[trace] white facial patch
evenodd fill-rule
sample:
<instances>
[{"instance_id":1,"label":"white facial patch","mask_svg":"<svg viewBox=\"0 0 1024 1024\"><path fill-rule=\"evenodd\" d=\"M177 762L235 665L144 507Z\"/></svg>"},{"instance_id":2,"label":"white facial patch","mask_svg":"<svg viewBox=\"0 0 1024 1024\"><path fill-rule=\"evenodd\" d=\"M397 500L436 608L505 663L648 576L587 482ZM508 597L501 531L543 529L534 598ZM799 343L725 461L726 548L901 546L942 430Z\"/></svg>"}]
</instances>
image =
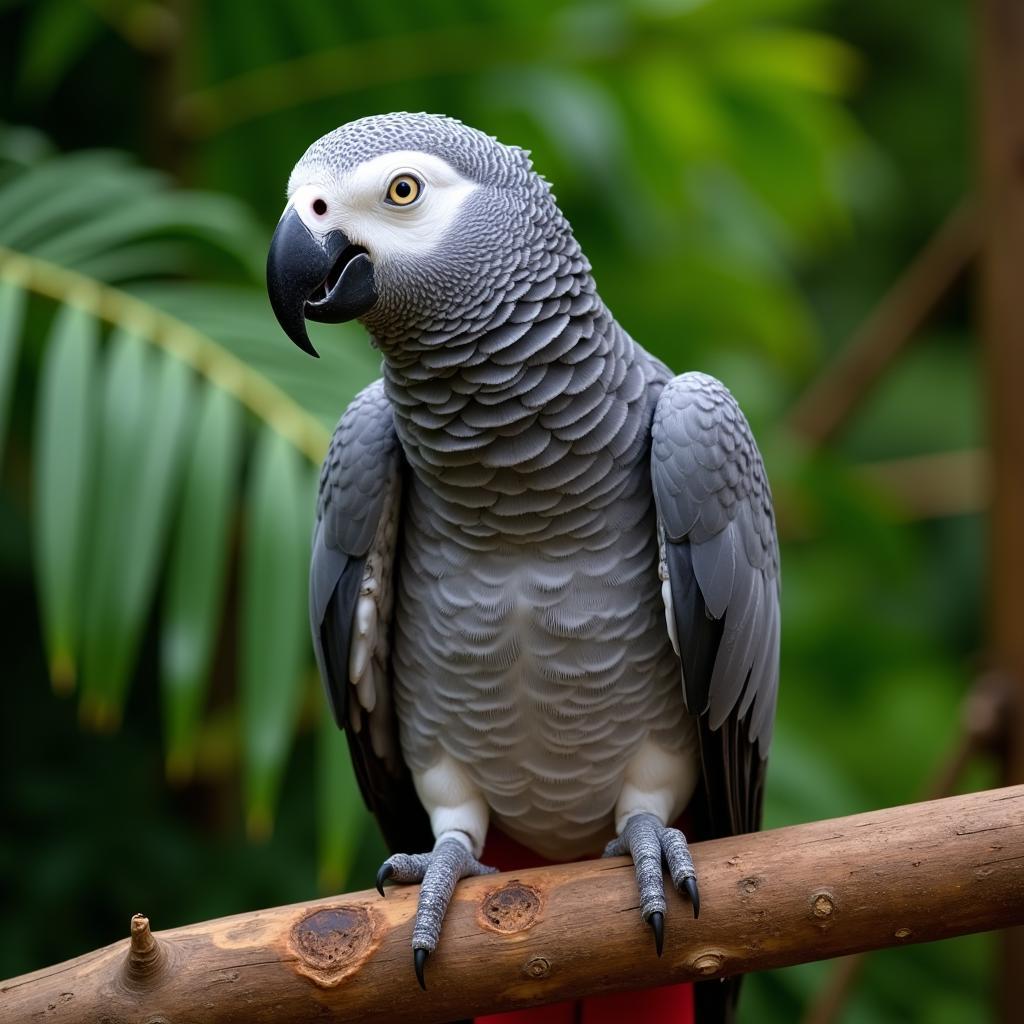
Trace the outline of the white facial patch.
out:
<instances>
[{"instance_id":1,"label":"white facial patch","mask_svg":"<svg viewBox=\"0 0 1024 1024\"><path fill-rule=\"evenodd\" d=\"M319 234L340 229L353 243L365 247L374 263L384 263L396 257L413 258L428 254L440 243L466 200L480 185L463 177L443 159L427 153L409 150L389 152L362 163L337 180L331 181L320 168L317 181L302 180L300 167L296 169L289 184L289 207L295 208L308 228ZM418 198L407 206L399 206L386 201L389 186L396 177L403 174L415 177L422 185Z\"/></svg>"}]
</instances>

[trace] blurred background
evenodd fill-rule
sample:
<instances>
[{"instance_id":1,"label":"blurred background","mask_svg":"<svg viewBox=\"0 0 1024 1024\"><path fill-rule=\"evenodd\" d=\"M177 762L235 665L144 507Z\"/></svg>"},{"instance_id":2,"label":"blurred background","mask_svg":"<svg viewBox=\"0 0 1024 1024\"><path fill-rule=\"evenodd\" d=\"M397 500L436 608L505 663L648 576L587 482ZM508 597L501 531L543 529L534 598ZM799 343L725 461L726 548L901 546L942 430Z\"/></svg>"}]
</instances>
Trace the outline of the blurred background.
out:
<instances>
[{"instance_id":1,"label":"blurred background","mask_svg":"<svg viewBox=\"0 0 1024 1024\"><path fill-rule=\"evenodd\" d=\"M921 7L882 0L681 0L365 3L154 0L0 0L0 592L5 659L0 756L0 978L41 967L126 936L131 913L144 910L157 929L368 885L384 849L358 798L342 738L326 720L307 637L305 579L316 470L334 422L354 393L378 372L358 324L318 330L319 363L295 350L273 320L262 285L263 260L291 167L311 141L346 120L388 110L443 111L532 151L591 259L602 295L631 334L678 370L698 368L723 378L746 409L767 460L783 537L783 682L767 792L767 826L807 821L997 784L995 760L966 756L962 708L986 643L986 405L970 265L979 242L969 194L977 163L972 5L943 0ZM992 1021L997 939L980 936L870 955L836 1011L816 1022ZM790 1021L822 1011L836 965L815 964L753 977L745 984L744 1021Z\"/></svg>"}]
</instances>

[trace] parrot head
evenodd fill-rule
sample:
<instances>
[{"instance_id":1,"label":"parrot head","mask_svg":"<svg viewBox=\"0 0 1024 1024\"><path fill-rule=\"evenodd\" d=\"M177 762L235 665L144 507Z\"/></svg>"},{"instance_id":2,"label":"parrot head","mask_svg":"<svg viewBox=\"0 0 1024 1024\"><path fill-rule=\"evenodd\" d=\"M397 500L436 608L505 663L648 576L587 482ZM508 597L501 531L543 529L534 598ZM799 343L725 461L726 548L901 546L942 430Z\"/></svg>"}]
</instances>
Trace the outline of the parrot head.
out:
<instances>
[{"instance_id":1,"label":"parrot head","mask_svg":"<svg viewBox=\"0 0 1024 1024\"><path fill-rule=\"evenodd\" d=\"M528 154L448 117L424 114L390 114L363 118L336 129L311 145L290 174L286 205L270 246L267 268L268 293L278 322L296 345L316 357L304 321L337 323L359 318L378 340L466 331L492 314L508 290L527 278L535 261L551 259L551 233L569 233L545 181L533 171Z\"/></svg>"}]
</instances>

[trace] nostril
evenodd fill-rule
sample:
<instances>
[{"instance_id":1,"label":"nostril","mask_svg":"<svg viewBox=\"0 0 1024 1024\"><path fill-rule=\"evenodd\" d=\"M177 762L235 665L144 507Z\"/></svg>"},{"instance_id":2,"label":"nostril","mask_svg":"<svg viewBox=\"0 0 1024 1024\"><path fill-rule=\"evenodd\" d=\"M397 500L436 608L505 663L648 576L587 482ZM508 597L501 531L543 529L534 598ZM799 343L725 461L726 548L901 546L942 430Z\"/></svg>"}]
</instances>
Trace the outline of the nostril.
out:
<instances>
[{"instance_id":1,"label":"nostril","mask_svg":"<svg viewBox=\"0 0 1024 1024\"><path fill-rule=\"evenodd\" d=\"M316 198L312 204L312 208L315 214L322 217L327 211L327 203L321 198Z\"/></svg>"}]
</instances>

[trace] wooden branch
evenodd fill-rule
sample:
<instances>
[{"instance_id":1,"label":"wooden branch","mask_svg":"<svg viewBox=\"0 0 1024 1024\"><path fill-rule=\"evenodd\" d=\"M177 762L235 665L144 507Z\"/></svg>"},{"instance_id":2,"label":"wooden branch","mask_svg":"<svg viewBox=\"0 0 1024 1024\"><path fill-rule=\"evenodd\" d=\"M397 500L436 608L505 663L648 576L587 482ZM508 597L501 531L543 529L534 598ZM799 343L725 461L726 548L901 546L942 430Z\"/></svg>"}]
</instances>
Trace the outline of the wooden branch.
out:
<instances>
[{"instance_id":1,"label":"wooden branch","mask_svg":"<svg viewBox=\"0 0 1024 1024\"><path fill-rule=\"evenodd\" d=\"M372 891L266 910L152 934L144 917L133 918L132 937L67 963L0 983L0 1019L11 1024L45 1019L50 1024L100 1020L116 1023L187 1020L288 1024L330 1017L332 1021L443 1021L590 994L725 976L839 956L861 950L926 941L1024 923L1024 785L694 845L702 897L701 919L694 921L686 904L670 892L664 958L656 958L650 933L639 918L634 869L626 859L599 860L464 880L457 889L438 950L427 964L427 993L415 986L410 941L417 888L394 888L384 900Z\"/></svg>"},{"instance_id":2,"label":"wooden branch","mask_svg":"<svg viewBox=\"0 0 1024 1024\"><path fill-rule=\"evenodd\" d=\"M790 429L814 445L823 445L840 430L882 374L908 345L940 301L946 296L978 253L980 242L979 218L973 200L966 198L957 206L851 338L796 402L787 419Z\"/></svg>"},{"instance_id":3,"label":"wooden branch","mask_svg":"<svg viewBox=\"0 0 1024 1024\"><path fill-rule=\"evenodd\" d=\"M984 751L995 752L1002 740L1010 704L1008 681L997 674L987 673L975 680L964 701L961 710L961 728L933 774L926 784L923 795L926 800L934 800L951 795L974 756ZM802 1019L803 1024L831 1024L839 1018L854 987L858 981L869 952L865 950L838 960L806 1009Z\"/></svg>"}]
</instances>

